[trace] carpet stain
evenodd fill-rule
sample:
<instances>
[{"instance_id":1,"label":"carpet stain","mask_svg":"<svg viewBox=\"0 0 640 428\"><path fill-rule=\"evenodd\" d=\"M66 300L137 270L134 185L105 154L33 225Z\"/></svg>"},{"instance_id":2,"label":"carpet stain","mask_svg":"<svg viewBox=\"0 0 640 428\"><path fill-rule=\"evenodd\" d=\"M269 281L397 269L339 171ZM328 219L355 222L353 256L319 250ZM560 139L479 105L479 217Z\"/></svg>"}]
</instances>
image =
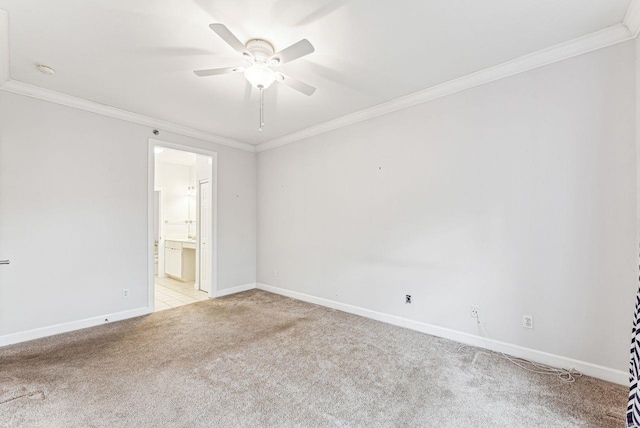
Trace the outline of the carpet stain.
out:
<instances>
[{"instance_id":1,"label":"carpet stain","mask_svg":"<svg viewBox=\"0 0 640 428\"><path fill-rule=\"evenodd\" d=\"M34 399L39 399L43 400L45 399L45 395L43 391L36 391L32 392L20 395L7 399L0 401L0 405L2 405L10 402L13 401L25 398Z\"/></svg>"}]
</instances>

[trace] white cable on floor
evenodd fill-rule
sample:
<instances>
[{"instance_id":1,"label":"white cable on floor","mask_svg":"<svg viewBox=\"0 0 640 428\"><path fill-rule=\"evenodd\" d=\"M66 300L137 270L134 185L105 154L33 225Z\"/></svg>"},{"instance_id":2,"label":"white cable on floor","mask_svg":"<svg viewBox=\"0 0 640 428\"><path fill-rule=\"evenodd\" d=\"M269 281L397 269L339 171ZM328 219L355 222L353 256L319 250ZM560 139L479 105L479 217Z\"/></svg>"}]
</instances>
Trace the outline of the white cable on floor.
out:
<instances>
[{"instance_id":1,"label":"white cable on floor","mask_svg":"<svg viewBox=\"0 0 640 428\"><path fill-rule=\"evenodd\" d=\"M569 369L560 368L556 368L522 358L510 356L500 352L490 351L493 353L498 354L517 366L523 369L533 373L547 375L554 375L562 381L566 383L571 383L575 382L576 378L581 377L582 373L573 368Z\"/></svg>"},{"instance_id":2,"label":"white cable on floor","mask_svg":"<svg viewBox=\"0 0 640 428\"><path fill-rule=\"evenodd\" d=\"M482 350L502 357L519 367L525 370L536 374L549 375L553 375L557 377L562 381L566 383L571 383L575 382L576 378L581 377L582 373L574 368L568 369L551 367L544 364L534 362L523 358L511 356L504 353L491 350L486 348ZM460 350L464 348L469 348L472 346L466 345L462 345L457 348Z\"/></svg>"},{"instance_id":3,"label":"white cable on floor","mask_svg":"<svg viewBox=\"0 0 640 428\"><path fill-rule=\"evenodd\" d=\"M538 374L547 375L554 375L563 382L568 383L574 383L577 377L582 377L582 373L574 368L568 369L552 367L544 364L534 362L530 360L523 358L511 356L504 353L486 349L490 353L498 355L506 359L515 365L527 371ZM467 347L467 345L463 345L458 348L461 349ZM481 322L478 316L477 322L480 326Z\"/></svg>"}]
</instances>

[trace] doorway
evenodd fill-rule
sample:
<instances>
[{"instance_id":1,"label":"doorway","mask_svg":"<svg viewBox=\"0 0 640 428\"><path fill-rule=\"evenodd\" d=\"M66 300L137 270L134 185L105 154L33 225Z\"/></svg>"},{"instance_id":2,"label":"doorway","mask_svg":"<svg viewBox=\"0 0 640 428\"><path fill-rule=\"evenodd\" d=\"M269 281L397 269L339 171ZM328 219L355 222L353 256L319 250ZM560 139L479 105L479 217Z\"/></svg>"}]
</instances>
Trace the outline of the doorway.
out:
<instances>
[{"instance_id":1,"label":"doorway","mask_svg":"<svg viewBox=\"0 0 640 428\"><path fill-rule=\"evenodd\" d=\"M180 145L153 139L149 139L149 218L150 222L149 245L149 306L155 312L199 302L215 296L216 287L215 204L215 185L217 157L215 152Z\"/></svg>"}]
</instances>

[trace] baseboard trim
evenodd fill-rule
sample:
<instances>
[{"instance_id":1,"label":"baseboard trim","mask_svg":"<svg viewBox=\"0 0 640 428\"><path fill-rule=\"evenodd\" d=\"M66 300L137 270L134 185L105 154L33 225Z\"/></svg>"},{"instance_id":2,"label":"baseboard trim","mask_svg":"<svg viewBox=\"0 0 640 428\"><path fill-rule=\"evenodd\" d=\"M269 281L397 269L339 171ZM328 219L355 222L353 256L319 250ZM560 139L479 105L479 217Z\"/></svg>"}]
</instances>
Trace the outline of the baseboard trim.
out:
<instances>
[{"instance_id":1,"label":"baseboard trim","mask_svg":"<svg viewBox=\"0 0 640 428\"><path fill-rule=\"evenodd\" d=\"M114 322L149 314L153 312L148 306L136 309L115 313L108 314L76 321L69 322L5 335L0 337L0 347L69 332L104 324L106 318L110 322ZM220 297L257 288L255 282L220 290L216 293L215 297Z\"/></svg>"},{"instance_id":2,"label":"baseboard trim","mask_svg":"<svg viewBox=\"0 0 640 428\"><path fill-rule=\"evenodd\" d=\"M257 283L255 288L303 301L357 315L439 337L448 339L465 344L504 353L555 367L574 368L586 375L625 386L629 384L629 374L626 372L529 348L480 336L438 326L351 305L261 283Z\"/></svg>"},{"instance_id":3,"label":"baseboard trim","mask_svg":"<svg viewBox=\"0 0 640 428\"><path fill-rule=\"evenodd\" d=\"M109 322L113 322L145 315L152 313L150 307L142 307L140 308L88 318L76 321L68 322L40 328L0 336L0 347L32 340L55 335L69 332L100 325L105 323L105 318Z\"/></svg>"},{"instance_id":4,"label":"baseboard trim","mask_svg":"<svg viewBox=\"0 0 640 428\"><path fill-rule=\"evenodd\" d=\"M242 285L229 288L222 289L217 291L214 296L215 298L229 295L245 291L251 290L256 288L256 283L247 283L249 284L244 284Z\"/></svg>"}]
</instances>

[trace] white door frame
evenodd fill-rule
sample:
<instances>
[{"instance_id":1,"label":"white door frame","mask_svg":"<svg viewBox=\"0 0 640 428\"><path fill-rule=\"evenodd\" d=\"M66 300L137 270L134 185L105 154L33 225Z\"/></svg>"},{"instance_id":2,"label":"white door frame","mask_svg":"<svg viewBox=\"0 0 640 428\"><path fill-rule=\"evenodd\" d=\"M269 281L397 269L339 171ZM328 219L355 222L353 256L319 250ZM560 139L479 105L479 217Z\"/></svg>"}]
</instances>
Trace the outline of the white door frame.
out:
<instances>
[{"instance_id":1,"label":"white door frame","mask_svg":"<svg viewBox=\"0 0 640 428\"><path fill-rule=\"evenodd\" d=\"M193 146L178 144L163 140L148 138L148 230L147 234L148 248L148 307L151 313L155 310L154 303L155 282L154 279L154 232L153 228L155 179L155 156L154 149L156 146L164 148L178 150L202 155L211 157L211 210L212 226L210 229L211 236L209 237L211 257L210 263L211 269L211 282L209 296L211 298L217 295L217 222L217 170L218 163L217 152L212 151Z\"/></svg>"},{"instance_id":2,"label":"white door frame","mask_svg":"<svg viewBox=\"0 0 640 428\"><path fill-rule=\"evenodd\" d=\"M196 217L198 220L196 226L197 245L196 260L196 281L195 286L197 290L202 290L201 283L200 285L201 271L202 267L200 262L201 258L202 247L201 234L202 225L201 210L201 188L203 183L208 183L210 190L210 196L211 198L212 181L211 177L197 181L197 186L196 211ZM210 278L213 272L210 264Z\"/></svg>"}]
</instances>

